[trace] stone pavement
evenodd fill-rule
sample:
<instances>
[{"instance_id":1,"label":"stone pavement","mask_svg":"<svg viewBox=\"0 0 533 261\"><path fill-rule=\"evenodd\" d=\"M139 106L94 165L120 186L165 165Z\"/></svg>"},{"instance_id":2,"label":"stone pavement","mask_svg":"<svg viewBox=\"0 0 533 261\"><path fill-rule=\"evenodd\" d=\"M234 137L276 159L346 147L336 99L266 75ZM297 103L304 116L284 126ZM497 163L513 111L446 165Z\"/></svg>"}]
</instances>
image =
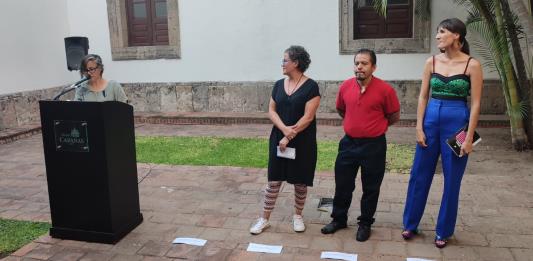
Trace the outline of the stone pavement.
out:
<instances>
[{"instance_id":1,"label":"stone pavement","mask_svg":"<svg viewBox=\"0 0 533 261\"><path fill-rule=\"evenodd\" d=\"M3 260L172 260L179 259L202 260L318 260L322 251L339 251L359 254L359 260L403 260L407 257L420 257L435 260L533 260L533 161L533 152L519 153L512 151L509 144L509 130L504 128L479 129L483 140L472 156L463 183L456 232L448 247L440 250L433 246L434 227L442 190L442 177L436 174L421 227L422 235L407 243L400 236L402 215L408 175L386 173L372 235L369 241L362 243L355 241L354 237L361 193L359 179L350 213L349 228L332 235L321 235L320 228L330 221L328 213L315 210L319 198L332 196L334 189L334 179L331 171L317 173L314 187L310 188L304 213L307 229L304 233L294 233L291 228L293 189L291 185L284 185L271 219L273 226L260 235L254 237L248 233L249 226L261 211L261 191L266 181L266 170L253 168L180 166L138 164L138 169L141 210L145 219L143 223L115 245L53 239L46 235L25 246ZM0 145L0 217L23 220L50 221L45 169L40 135L35 135L7 144ZM258 124L217 126L173 125L161 125L141 124L136 127L136 135L267 137L271 126ZM245 252L249 242L284 245L282 255ZM397 127L389 130L388 142L412 144L414 129ZM174 237L197 237L209 240L204 247L171 244ZM319 126L319 139L339 139L342 134L340 126Z\"/></svg>"}]
</instances>

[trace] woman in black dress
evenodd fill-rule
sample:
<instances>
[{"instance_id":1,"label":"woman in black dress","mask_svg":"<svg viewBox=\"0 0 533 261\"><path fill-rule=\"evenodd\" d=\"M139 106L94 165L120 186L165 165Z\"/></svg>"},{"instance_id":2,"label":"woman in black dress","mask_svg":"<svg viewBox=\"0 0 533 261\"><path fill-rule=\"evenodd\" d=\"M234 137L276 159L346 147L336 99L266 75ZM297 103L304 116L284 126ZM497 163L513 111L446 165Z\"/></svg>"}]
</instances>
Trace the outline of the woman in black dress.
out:
<instances>
[{"instance_id":1,"label":"woman in black dress","mask_svg":"<svg viewBox=\"0 0 533 261\"><path fill-rule=\"evenodd\" d=\"M291 46L284 53L282 64L283 73L287 78L279 80L275 83L269 105L269 116L274 125L270 137L268 173L268 182L265 192L263 215L250 227L250 233L258 234L270 226L269 222L270 214L273 209L283 181L294 184L295 190L295 213L293 217L293 224L295 232L302 232L306 229L303 221L302 214L307 194L307 185L312 187L317 157L316 124L315 115L320 102L320 96L318 84L313 80L304 75L311 61L308 52L301 46ZM278 147L281 152L285 152L287 148L294 148L296 157L292 159L277 156Z\"/></svg>"}]
</instances>

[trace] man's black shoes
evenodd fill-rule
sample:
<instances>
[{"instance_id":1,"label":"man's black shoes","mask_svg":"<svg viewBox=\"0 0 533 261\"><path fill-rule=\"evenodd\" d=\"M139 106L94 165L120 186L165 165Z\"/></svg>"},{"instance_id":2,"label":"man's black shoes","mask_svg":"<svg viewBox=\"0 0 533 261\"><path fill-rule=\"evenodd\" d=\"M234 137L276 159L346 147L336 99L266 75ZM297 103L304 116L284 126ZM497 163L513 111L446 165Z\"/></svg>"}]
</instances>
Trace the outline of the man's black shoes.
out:
<instances>
[{"instance_id":1,"label":"man's black shoes","mask_svg":"<svg viewBox=\"0 0 533 261\"><path fill-rule=\"evenodd\" d=\"M371 227L367 225L359 225L359 227L356 234L356 240L362 242L367 241L371 234Z\"/></svg>"},{"instance_id":2,"label":"man's black shoes","mask_svg":"<svg viewBox=\"0 0 533 261\"><path fill-rule=\"evenodd\" d=\"M332 221L332 222L324 226L320 231L324 234L331 234L336 232L337 230L342 229L347 227L347 223L341 223L334 221ZM371 226L367 225L359 225L359 227L356 234L356 240L362 242L367 241L369 238L371 234Z\"/></svg>"},{"instance_id":3,"label":"man's black shoes","mask_svg":"<svg viewBox=\"0 0 533 261\"><path fill-rule=\"evenodd\" d=\"M321 229L321 232L324 234L331 234L336 232L337 230L342 229L347 227L347 224L345 223L341 223L334 221L332 221L332 222L328 224Z\"/></svg>"}]
</instances>

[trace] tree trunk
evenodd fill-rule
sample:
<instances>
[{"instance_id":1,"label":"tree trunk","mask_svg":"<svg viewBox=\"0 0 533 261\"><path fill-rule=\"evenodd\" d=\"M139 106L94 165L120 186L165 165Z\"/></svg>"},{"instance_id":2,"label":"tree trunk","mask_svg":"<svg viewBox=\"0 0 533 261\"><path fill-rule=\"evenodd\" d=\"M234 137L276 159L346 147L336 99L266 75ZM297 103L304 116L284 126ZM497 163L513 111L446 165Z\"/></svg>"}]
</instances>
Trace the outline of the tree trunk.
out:
<instances>
[{"instance_id":1,"label":"tree trunk","mask_svg":"<svg viewBox=\"0 0 533 261\"><path fill-rule=\"evenodd\" d=\"M527 117L525 117L524 122L527 134L530 142L529 147L532 148L533 136L533 87L530 80L528 78L526 70L526 64L523 58L523 54L517 35L509 33L514 53L517 71L521 89L520 90L522 98L527 102ZM524 30L525 36L527 39L527 44L525 49L526 57L529 63L531 60L529 50L533 51L533 19L527 8L522 0L511 0L507 1L502 1L502 7L504 7L504 13L507 19L512 22L509 9L512 9L519 19L519 21ZM516 28L509 28L509 31L513 31L516 32ZM520 49L520 53L516 52Z\"/></svg>"},{"instance_id":2,"label":"tree trunk","mask_svg":"<svg viewBox=\"0 0 533 261\"><path fill-rule=\"evenodd\" d=\"M513 12L518 16L520 24L521 24L524 29L528 42L528 48L533 51L533 18L527 7L524 3L523 0L508 0L509 5Z\"/></svg>"},{"instance_id":3,"label":"tree trunk","mask_svg":"<svg viewBox=\"0 0 533 261\"><path fill-rule=\"evenodd\" d=\"M507 81L507 86L509 94L510 112L511 129L513 145L516 150L521 151L528 148L529 142L525 131L523 118L519 115L520 109L520 102L518 82L516 80L516 75L508 48L502 48L502 54L501 56L503 64L503 72ZM507 43L505 47L509 46L505 30L504 20L501 3L495 3L495 20L497 27L498 33L502 43Z\"/></svg>"},{"instance_id":4,"label":"tree trunk","mask_svg":"<svg viewBox=\"0 0 533 261\"><path fill-rule=\"evenodd\" d=\"M522 51L518 37L518 31L516 26L513 20L513 15L508 2L505 0L500 0L505 25L507 26L506 32L511 44L511 48L513 53L518 80L519 86L518 90L518 94L522 101L530 102L530 88L526 70L525 63L523 57ZM524 127L527 136L530 142L533 138L533 128L531 120L531 107L527 105L526 110L526 115L523 115ZM528 144L528 148L531 146Z\"/></svg>"}]
</instances>

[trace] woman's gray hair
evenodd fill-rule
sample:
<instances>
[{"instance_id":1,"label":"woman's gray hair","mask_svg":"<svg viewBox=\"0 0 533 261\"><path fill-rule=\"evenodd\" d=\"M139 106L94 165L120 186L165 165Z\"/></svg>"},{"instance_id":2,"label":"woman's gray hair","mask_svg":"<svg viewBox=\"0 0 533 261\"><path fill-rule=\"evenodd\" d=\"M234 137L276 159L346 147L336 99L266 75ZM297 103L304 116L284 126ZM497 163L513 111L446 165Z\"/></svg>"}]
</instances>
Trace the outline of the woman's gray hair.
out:
<instances>
[{"instance_id":1,"label":"woman's gray hair","mask_svg":"<svg viewBox=\"0 0 533 261\"><path fill-rule=\"evenodd\" d=\"M88 62L93 61L94 61L101 70L101 75L103 74L104 70L104 66L102 60L100 56L95 54L88 54L81 60L80 67L80 74L83 76L86 72L87 74L87 66Z\"/></svg>"},{"instance_id":2,"label":"woman's gray hair","mask_svg":"<svg viewBox=\"0 0 533 261\"><path fill-rule=\"evenodd\" d=\"M300 72L305 72L309 66L311 62L310 56L308 52L306 51L304 47L295 45L291 46L287 49L285 51L288 55L290 60L291 60L298 63L297 67Z\"/></svg>"}]
</instances>

